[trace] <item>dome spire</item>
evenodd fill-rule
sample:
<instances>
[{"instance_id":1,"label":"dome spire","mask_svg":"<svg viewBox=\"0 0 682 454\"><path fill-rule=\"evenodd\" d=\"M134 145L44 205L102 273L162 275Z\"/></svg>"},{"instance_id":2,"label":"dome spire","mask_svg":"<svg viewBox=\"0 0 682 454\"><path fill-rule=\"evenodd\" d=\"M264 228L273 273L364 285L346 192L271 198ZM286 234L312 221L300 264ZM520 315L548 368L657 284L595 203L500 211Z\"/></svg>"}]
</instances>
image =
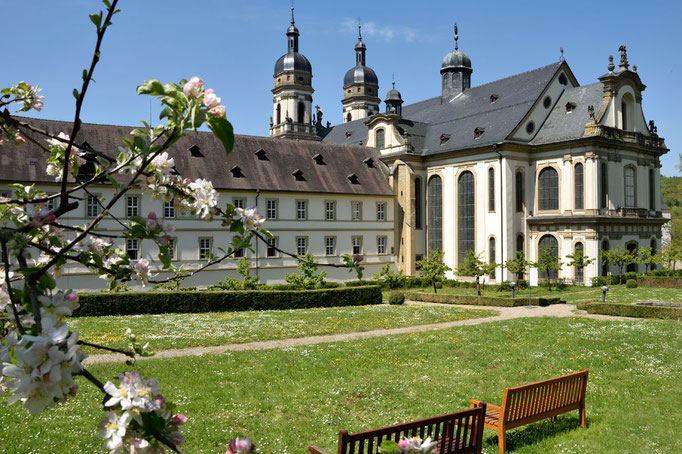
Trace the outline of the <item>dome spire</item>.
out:
<instances>
[{"instance_id":1,"label":"dome spire","mask_svg":"<svg viewBox=\"0 0 682 454\"><path fill-rule=\"evenodd\" d=\"M360 18L358 18L358 40L361 41L362 41L361 31L361 27Z\"/></svg>"},{"instance_id":2,"label":"dome spire","mask_svg":"<svg viewBox=\"0 0 682 454\"><path fill-rule=\"evenodd\" d=\"M456 21L454 24L454 34L455 46L455 50L458 50L458 37L459 39L458 32L458 27Z\"/></svg>"},{"instance_id":3,"label":"dome spire","mask_svg":"<svg viewBox=\"0 0 682 454\"><path fill-rule=\"evenodd\" d=\"M292 1L291 12L291 24L288 28L286 34L288 38L288 53L297 53L299 47L298 43L299 31L295 25L294 14L294 7Z\"/></svg>"},{"instance_id":4,"label":"dome spire","mask_svg":"<svg viewBox=\"0 0 682 454\"><path fill-rule=\"evenodd\" d=\"M366 46L362 40L360 18L358 18L358 41L355 46L356 56L356 66L365 66L366 62L365 51L366 53Z\"/></svg>"},{"instance_id":5,"label":"dome spire","mask_svg":"<svg viewBox=\"0 0 682 454\"><path fill-rule=\"evenodd\" d=\"M294 6L292 1L291 10L291 25L293 25L295 24L294 15Z\"/></svg>"}]
</instances>

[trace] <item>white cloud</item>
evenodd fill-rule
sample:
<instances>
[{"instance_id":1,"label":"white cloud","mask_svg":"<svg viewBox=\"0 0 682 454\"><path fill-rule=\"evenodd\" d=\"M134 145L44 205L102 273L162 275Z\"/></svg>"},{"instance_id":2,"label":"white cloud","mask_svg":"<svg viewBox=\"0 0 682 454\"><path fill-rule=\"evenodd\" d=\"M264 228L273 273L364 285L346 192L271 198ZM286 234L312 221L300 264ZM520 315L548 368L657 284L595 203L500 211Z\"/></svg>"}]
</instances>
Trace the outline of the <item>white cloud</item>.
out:
<instances>
[{"instance_id":1,"label":"white cloud","mask_svg":"<svg viewBox=\"0 0 682 454\"><path fill-rule=\"evenodd\" d=\"M379 39L386 42L390 42L396 38L403 39L409 42L415 41L417 34L415 30L409 27L400 27L389 25L378 24L377 22L371 21L368 22L361 22L362 26L362 34L365 36ZM342 30L357 33L357 19L347 17L342 20Z\"/></svg>"}]
</instances>

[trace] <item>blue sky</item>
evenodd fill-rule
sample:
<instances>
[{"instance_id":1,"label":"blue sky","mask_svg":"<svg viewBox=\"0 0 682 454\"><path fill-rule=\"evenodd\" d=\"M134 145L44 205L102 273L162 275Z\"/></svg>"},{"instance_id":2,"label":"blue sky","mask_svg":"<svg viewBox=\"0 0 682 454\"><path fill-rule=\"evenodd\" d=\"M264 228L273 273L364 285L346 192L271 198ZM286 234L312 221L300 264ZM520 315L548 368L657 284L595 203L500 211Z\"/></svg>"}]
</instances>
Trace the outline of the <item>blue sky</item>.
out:
<instances>
[{"instance_id":1,"label":"blue sky","mask_svg":"<svg viewBox=\"0 0 682 454\"><path fill-rule=\"evenodd\" d=\"M627 44L630 63L638 65L638 71L647 88L642 96L646 120L654 119L671 152L662 158L664 176L681 175L676 168L682 146L682 119L679 95L682 70L682 29L678 25L682 2L672 1L532 1L433 1L347 0L343 2L296 0L296 23L301 33L300 50L313 64L314 103L322 107L325 121L341 122L342 75L353 65L358 16L363 24L363 37L368 49L367 62L378 74L382 97L390 87L391 73L407 104L440 94L440 61L453 47L453 21L459 22L460 48L473 59L472 85L478 85L558 61L563 46L566 60L581 84L591 84L606 71L609 53L617 58L619 44ZM103 45L103 53L81 117L88 122L131 125L150 118L150 99L135 96L135 87L148 77L170 82L198 75L221 96L237 134L267 135L272 106L272 73L275 60L285 52L290 3L286 0L195 0L191 2L175 0L124 0ZM86 15L101 8L98 0L40 0L24 1L0 0L5 40L0 85L7 86L22 80L40 84L47 99L43 111L32 115L50 119L71 120L73 116L72 88L80 86L81 70L88 65L95 40L94 28ZM160 109L154 104L151 109L155 124Z\"/></svg>"}]
</instances>

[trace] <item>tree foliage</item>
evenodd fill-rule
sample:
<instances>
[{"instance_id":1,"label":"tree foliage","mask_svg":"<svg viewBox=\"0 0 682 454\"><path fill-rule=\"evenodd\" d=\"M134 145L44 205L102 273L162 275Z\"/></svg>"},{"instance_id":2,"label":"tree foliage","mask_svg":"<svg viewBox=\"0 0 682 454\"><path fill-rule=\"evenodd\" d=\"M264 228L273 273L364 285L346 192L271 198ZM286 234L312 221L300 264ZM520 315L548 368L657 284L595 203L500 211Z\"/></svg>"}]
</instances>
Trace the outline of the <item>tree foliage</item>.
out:
<instances>
[{"instance_id":1,"label":"tree foliage","mask_svg":"<svg viewBox=\"0 0 682 454\"><path fill-rule=\"evenodd\" d=\"M457 274L461 276L471 276L475 278L477 292L478 296L482 296L482 290L480 282L480 277L494 273L498 266L495 262L489 263L483 262L473 250L469 249L467 251L464 259L457 270Z\"/></svg>"},{"instance_id":2,"label":"tree foliage","mask_svg":"<svg viewBox=\"0 0 682 454\"><path fill-rule=\"evenodd\" d=\"M443 263L443 257L444 253L439 249L429 249L429 252L425 258L417 262L417 265L421 271L421 273L433 284L434 293L437 293L437 288L436 283L444 281L446 272L451 270L451 268Z\"/></svg>"}]
</instances>

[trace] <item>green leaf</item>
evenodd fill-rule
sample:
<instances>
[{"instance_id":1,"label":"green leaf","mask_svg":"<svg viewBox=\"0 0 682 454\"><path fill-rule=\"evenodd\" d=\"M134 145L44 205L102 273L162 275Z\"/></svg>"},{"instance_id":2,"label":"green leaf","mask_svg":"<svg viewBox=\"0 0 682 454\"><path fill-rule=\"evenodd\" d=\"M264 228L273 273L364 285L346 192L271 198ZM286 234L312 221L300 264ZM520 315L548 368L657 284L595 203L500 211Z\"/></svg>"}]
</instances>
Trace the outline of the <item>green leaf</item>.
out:
<instances>
[{"instance_id":1,"label":"green leaf","mask_svg":"<svg viewBox=\"0 0 682 454\"><path fill-rule=\"evenodd\" d=\"M102 16L102 15L101 11L99 14L90 14L89 16L91 21L97 28L98 29L100 28Z\"/></svg>"},{"instance_id":2,"label":"green leaf","mask_svg":"<svg viewBox=\"0 0 682 454\"><path fill-rule=\"evenodd\" d=\"M229 121L224 118L209 116L207 119L207 124L218 140L220 140L224 147L227 154L231 153L234 145L234 137L233 128Z\"/></svg>"},{"instance_id":3,"label":"green leaf","mask_svg":"<svg viewBox=\"0 0 682 454\"><path fill-rule=\"evenodd\" d=\"M53 277L46 273L39 278L39 282L42 287L51 290L55 288L56 286L56 282Z\"/></svg>"},{"instance_id":4,"label":"green leaf","mask_svg":"<svg viewBox=\"0 0 682 454\"><path fill-rule=\"evenodd\" d=\"M163 84L159 81L155 79L145 80L142 85L137 87L137 95L144 94L155 96L159 96L164 95L164 88Z\"/></svg>"},{"instance_id":5,"label":"green leaf","mask_svg":"<svg viewBox=\"0 0 682 454\"><path fill-rule=\"evenodd\" d=\"M87 75L88 74L86 69L83 69L82 75L82 79L86 81Z\"/></svg>"},{"instance_id":6,"label":"green leaf","mask_svg":"<svg viewBox=\"0 0 682 454\"><path fill-rule=\"evenodd\" d=\"M78 100L79 96L79 93L77 89L75 88L74 88L72 93L75 99Z\"/></svg>"}]
</instances>

